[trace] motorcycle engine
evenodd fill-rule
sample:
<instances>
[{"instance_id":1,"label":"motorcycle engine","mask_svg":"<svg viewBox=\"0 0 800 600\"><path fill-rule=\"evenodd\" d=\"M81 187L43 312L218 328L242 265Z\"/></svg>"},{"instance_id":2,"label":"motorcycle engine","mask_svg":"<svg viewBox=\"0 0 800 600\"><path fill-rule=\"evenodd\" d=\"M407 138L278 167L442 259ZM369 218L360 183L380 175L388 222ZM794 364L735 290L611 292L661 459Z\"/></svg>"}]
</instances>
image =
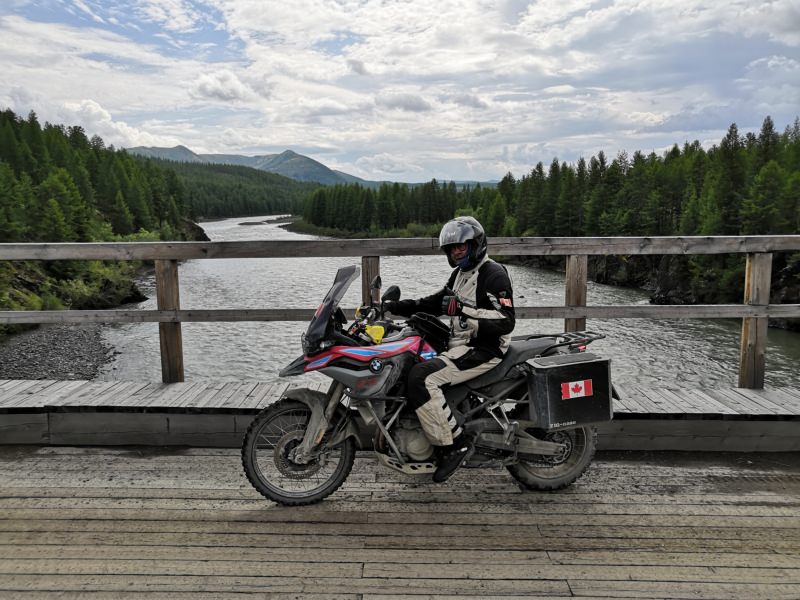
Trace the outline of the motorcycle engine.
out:
<instances>
[{"instance_id":1,"label":"motorcycle engine","mask_svg":"<svg viewBox=\"0 0 800 600\"><path fill-rule=\"evenodd\" d=\"M399 449L403 454L416 461L423 461L428 459L432 456L434 449L426 437L416 417L401 417L393 433L394 437Z\"/></svg>"}]
</instances>

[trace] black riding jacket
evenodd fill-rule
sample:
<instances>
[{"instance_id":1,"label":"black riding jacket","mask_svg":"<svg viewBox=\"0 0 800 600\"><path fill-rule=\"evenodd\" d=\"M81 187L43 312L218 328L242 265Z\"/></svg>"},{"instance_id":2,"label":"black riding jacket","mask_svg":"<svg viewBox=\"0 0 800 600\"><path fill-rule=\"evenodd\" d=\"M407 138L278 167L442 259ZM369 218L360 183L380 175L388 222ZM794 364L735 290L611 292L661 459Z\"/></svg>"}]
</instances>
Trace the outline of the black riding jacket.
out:
<instances>
[{"instance_id":1,"label":"black riding jacket","mask_svg":"<svg viewBox=\"0 0 800 600\"><path fill-rule=\"evenodd\" d=\"M462 315L451 317L451 334L449 342L450 348L466 344L471 347L483 349L498 357L504 354L510 342L510 334L515 326L515 316L512 283L505 267L485 257L475 269L468 271L462 271L457 268L451 273L446 286L436 293L416 300L404 300L397 303L397 309L393 311L402 316L409 316L416 312L423 312L438 316L445 314L442 305L444 297L455 293L463 303Z\"/></svg>"}]
</instances>

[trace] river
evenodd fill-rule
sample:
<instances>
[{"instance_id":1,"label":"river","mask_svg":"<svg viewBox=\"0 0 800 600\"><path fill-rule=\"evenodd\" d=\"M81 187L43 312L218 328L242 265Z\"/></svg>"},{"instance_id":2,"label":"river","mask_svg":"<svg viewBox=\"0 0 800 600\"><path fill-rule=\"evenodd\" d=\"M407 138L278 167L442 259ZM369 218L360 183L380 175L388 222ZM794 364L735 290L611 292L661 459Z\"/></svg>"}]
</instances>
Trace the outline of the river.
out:
<instances>
[{"instance_id":1,"label":"river","mask_svg":"<svg viewBox=\"0 0 800 600\"><path fill-rule=\"evenodd\" d=\"M592 349L612 359L612 371L615 382L653 386L676 384L688 386L736 386L737 380L741 319L609 319L588 321L587 326L608 336L592 345ZM346 257L323 258L235 259L190 260L179 266L181 309L249 308L315 308L331 284L338 267L361 261ZM240 322L232 323L186 323L182 324L185 380L278 380L278 370L300 354L300 335L307 324L298 322ZM101 379L158 381L161 377L158 326L154 322L104 326L103 339L114 348L114 358L100 372ZM381 274L384 285L398 284L405 297L422 297L440 288L451 271L444 256L415 257L381 257ZM512 264L509 268L513 281L517 306L562 305L564 300L564 274ZM275 217L252 217L206 222L201 224L211 241L310 239L314 237L288 232L272 221ZM770 328L768 336L766 384L770 386L798 386L798 366L800 362L800 334ZM588 283L588 304L648 304L648 295L645 291ZM514 334L563 331L562 320L519 320ZM139 286L150 299L135 306L141 309L156 309L154 277L145 277ZM344 307L354 307L360 303L360 286L356 280L342 302ZM263 220L267 222L255 225L242 225Z\"/></svg>"}]
</instances>

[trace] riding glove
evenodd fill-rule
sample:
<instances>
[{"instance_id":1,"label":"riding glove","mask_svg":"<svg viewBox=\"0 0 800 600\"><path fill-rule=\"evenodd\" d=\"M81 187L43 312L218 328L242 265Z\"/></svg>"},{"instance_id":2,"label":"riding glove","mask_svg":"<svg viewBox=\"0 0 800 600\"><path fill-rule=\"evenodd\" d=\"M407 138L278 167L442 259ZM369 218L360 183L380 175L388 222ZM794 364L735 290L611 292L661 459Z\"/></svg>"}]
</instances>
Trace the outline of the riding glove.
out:
<instances>
[{"instance_id":1,"label":"riding glove","mask_svg":"<svg viewBox=\"0 0 800 600\"><path fill-rule=\"evenodd\" d=\"M384 312L390 313L396 315L400 315L399 310L400 302L394 300L384 301L382 305Z\"/></svg>"},{"instance_id":2,"label":"riding glove","mask_svg":"<svg viewBox=\"0 0 800 600\"><path fill-rule=\"evenodd\" d=\"M456 316L462 314L463 302L456 296L444 296L442 300L442 313L451 316Z\"/></svg>"}]
</instances>

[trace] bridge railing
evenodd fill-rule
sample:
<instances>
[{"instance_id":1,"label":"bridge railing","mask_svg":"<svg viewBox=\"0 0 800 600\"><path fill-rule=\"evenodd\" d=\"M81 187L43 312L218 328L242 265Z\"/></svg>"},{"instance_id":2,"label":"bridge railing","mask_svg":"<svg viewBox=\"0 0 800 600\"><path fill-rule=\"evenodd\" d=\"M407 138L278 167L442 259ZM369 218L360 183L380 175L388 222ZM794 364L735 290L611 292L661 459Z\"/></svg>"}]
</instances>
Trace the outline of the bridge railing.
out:
<instances>
[{"instance_id":1,"label":"bridge railing","mask_svg":"<svg viewBox=\"0 0 800 600\"><path fill-rule=\"evenodd\" d=\"M769 304L773 252L800 252L800 235L785 236L626 237L568 238L500 237L489 240L489 254L497 256L566 256L565 303L561 306L516 306L517 318L564 318L567 332L585 328L586 318L742 318L739 375L739 387L763 388L764 380L768 317L800 318L800 304ZM314 309L242 309L180 310L178 261L205 259L307 257L362 257L362 295L365 302L370 294L369 283L380 270L380 257L439 254L437 239L428 238L390 238L392 239L207 242L61 243L0 244L0 260L154 260L156 269L157 310L112 310L0 311L0 324L38 323L139 322L159 322L163 382L184 381L181 322L214 321L304 321L310 319ZM592 255L709 255L714 254L745 254L747 258L743 304L687 305L587 305L587 258Z\"/></svg>"}]
</instances>

